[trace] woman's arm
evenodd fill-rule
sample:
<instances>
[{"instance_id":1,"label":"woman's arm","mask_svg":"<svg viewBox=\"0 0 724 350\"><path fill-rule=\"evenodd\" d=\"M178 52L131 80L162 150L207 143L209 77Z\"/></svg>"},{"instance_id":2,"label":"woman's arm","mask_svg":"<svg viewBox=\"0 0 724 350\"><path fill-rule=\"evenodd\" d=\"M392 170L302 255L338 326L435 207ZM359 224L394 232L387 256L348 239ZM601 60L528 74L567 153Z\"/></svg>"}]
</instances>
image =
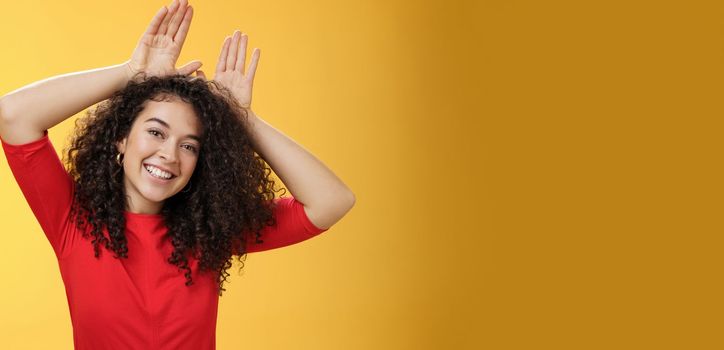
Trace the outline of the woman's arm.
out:
<instances>
[{"instance_id":1,"label":"woman's arm","mask_svg":"<svg viewBox=\"0 0 724 350\"><path fill-rule=\"evenodd\" d=\"M33 83L10 93L0 99L0 137L9 144L25 144L43 137L44 131L58 124L69 117L98 102L111 96L113 92L122 88L128 82L129 75L126 63L109 67L57 76Z\"/></svg>"},{"instance_id":2,"label":"woman's arm","mask_svg":"<svg viewBox=\"0 0 724 350\"><path fill-rule=\"evenodd\" d=\"M237 100L247 111L255 150L267 162L298 201L304 204L305 211L311 222L320 229L327 229L342 218L354 205L355 197L351 190L328 168L310 152L257 116L251 109L251 95L254 77L260 54L258 48L253 51L248 71L244 73L246 50L248 37L236 31L233 36L225 39L217 66L214 80L229 89ZM200 71L199 76L205 76Z\"/></svg>"},{"instance_id":3,"label":"woman's arm","mask_svg":"<svg viewBox=\"0 0 724 350\"><path fill-rule=\"evenodd\" d=\"M187 33L193 13L185 0L179 3L175 0L168 8L164 7L157 12L133 53L132 58L123 64L57 76L36 82L11 92L0 99L0 137L9 144L24 144L38 139L43 136L44 131L58 124L66 119L92 105L110 97L114 92L122 89L135 74L142 73L148 75L189 74L200 68L200 62L192 62L178 70L175 69L175 64Z\"/></svg>"},{"instance_id":4,"label":"woman's arm","mask_svg":"<svg viewBox=\"0 0 724 350\"><path fill-rule=\"evenodd\" d=\"M303 203L306 214L315 226L322 229L327 229L342 218L353 206L356 199L352 192L334 173L312 154L290 138L257 116L249 108L248 113L255 150L271 167L297 200Z\"/></svg>"}]
</instances>

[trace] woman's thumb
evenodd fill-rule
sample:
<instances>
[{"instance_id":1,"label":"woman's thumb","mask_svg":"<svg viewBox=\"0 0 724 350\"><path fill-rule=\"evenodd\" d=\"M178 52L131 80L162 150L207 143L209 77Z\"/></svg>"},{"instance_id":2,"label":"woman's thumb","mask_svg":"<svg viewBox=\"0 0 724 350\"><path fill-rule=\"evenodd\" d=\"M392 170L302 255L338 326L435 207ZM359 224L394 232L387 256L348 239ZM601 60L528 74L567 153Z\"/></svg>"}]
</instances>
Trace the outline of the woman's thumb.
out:
<instances>
[{"instance_id":1,"label":"woman's thumb","mask_svg":"<svg viewBox=\"0 0 724 350\"><path fill-rule=\"evenodd\" d=\"M181 67L177 70L179 75L180 74L185 75L189 75L198 70L202 65L203 64L199 61L192 61Z\"/></svg>"}]
</instances>

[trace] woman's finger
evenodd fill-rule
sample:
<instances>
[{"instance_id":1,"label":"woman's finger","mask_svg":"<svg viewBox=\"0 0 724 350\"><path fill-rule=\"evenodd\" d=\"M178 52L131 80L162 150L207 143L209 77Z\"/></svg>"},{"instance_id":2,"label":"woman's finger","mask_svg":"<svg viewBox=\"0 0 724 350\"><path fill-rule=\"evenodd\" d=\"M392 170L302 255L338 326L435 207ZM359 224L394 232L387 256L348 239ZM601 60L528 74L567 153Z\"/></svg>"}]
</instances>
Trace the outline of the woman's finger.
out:
<instances>
[{"instance_id":1,"label":"woman's finger","mask_svg":"<svg viewBox=\"0 0 724 350\"><path fill-rule=\"evenodd\" d=\"M240 40L238 52L236 61L234 69L244 74L245 61L246 57L246 52L248 40L248 36L246 34L242 34Z\"/></svg>"},{"instance_id":2,"label":"woman's finger","mask_svg":"<svg viewBox=\"0 0 724 350\"><path fill-rule=\"evenodd\" d=\"M227 36L224 41L217 64L216 71L217 74L226 70L226 61L230 44L231 42L231 38Z\"/></svg>"},{"instance_id":3,"label":"woman's finger","mask_svg":"<svg viewBox=\"0 0 724 350\"><path fill-rule=\"evenodd\" d=\"M158 31L159 27L167 13L167 8L163 5L157 12L154 16L149 25L144 35L155 35Z\"/></svg>"},{"instance_id":4,"label":"woman's finger","mask_svg":"<svg viewBox=\"0 0 724 350\"><path fill-rule=\"evenodd\" d=\"M196 76L199 77L204 80L207 80L206 76L204 72L200 70L197 70L196 72Z\"/></svg>"},{"instance_id":5,"label":"woman's finger","mask_svg":"<svg viewBox=\"0 0 724 350\"><path fill-rule=\"evenodd\" d=\"M185 41L186 37L188 33L191 22L193 15L193 9L190 5L187 9L180 26L179 29L174 38L174 42L175 42L181 47Z\"/></svg>"},{"instance_id":6,"label":"woman's finger","mask_svg":"<svg viewBox=\"0 0 724 350\"><path fill-rule=\"evenodd\" d=\"M180 0L178 7L174 15L170 21L167 29L166 34L172 38L175 36L184 17L187 11L187 0Z\"/></svg>"},{"instance_id":7,"label":"woman's finger","mask_svg":"<svg viewBox=\"0 0 724 350\"><path fill-rule=\"evenodd\" d=\"M260 50L257 48L255 48L252 54L251 62L250 63L248 72L246 76L249 81L253 83L254 78L260 56Z\"/></svg>"},{"instance_id":8,"label":"woman's finger","mask_svg":"<svg viewBox=\"0 0 724 350\"><path fill-rule=\"evenodd\" d=\"M238 50L238 46L240 38L240 33L237 29L233 35L232 40L226 62L226 70L233 70L234 68Z\"/></svg>"},{"instance_id":9,"label":"woman's finger","mask_svg":"<svg viewBox=\"0 0 724 350\"><path fill-rule=\"evenodd\" d=\"M166 33L170 20L172 19L176 12L177 6L178 8L177 0L173 0L172 4L168 6L168 10L167 13L158 29L157 34L161 34L162 35Z\"/></svg>"}]
</instances>

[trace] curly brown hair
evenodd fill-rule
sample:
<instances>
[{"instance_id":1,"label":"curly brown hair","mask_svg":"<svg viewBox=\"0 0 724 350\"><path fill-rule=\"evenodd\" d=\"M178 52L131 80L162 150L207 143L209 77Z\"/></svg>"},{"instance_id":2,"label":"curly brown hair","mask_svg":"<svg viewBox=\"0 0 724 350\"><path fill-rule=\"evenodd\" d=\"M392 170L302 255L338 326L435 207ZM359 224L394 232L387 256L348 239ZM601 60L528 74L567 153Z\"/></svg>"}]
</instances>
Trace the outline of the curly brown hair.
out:
<instances>
[{"instance_id":1,"label":"curly brown hair","mask_svg":"<svg viewBox=\"0 0 724 350\"><path fill-rule=\"evenodd\" d=\"M263 159L254 151L247 125L248 116L227 90L215 82L192 77L177 75L165 77L137 77L129 82L127 86L89 111L84 117L77 120L70 144L64 152L64 161L75 184L75 190L71 214L75 219L75 223L84 233L84 237L93 238L95 257L100 257L101 245L115 253L113 258L127 258L128 249L124 230L126 201L123 169L114 159L118 153L116 143L129 135L133 122L149 100L158 101L176 97L192 105L202 125L201 146L196 166L190 181L190 190L180 192L165 200L161 213L174 249L167 261L185 271L186 286L193 284L188 260L190 256L199 261L199 271L215 271L219 295L223 295L223 284L230 275L226 272L232 265L232 255L237 255L242 269L246 254L246 243L253 233L257 243L261 243L261 228L276 224L273 214L275 183L270 176L271 170ZM108 230L108 238L103 235L103 228Z\"/></svg>"}]
</instances>

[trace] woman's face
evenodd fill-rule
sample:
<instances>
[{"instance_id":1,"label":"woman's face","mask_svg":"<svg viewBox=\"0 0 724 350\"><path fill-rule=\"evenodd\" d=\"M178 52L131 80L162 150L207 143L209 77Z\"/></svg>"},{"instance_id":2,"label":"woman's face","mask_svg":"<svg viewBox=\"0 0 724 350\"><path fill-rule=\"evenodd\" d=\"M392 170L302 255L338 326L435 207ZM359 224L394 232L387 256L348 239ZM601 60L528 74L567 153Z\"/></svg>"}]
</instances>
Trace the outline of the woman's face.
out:
<instances>
[{"instance_id":1,"label":"woman's face","mask_svg":"<svg viewBox=\"0 0 724 350\"><path fill-rule=\"evenodd\" d=\"M133 122L129 136L116 145L123 155L124 185L128 202L126 209L134 213L159 214L165 200L183 190L188 183L195 169L201 146L201 124L192 106L174 95L164 101L147 100L144 108Z\"/></svg>"}]
</instances>

